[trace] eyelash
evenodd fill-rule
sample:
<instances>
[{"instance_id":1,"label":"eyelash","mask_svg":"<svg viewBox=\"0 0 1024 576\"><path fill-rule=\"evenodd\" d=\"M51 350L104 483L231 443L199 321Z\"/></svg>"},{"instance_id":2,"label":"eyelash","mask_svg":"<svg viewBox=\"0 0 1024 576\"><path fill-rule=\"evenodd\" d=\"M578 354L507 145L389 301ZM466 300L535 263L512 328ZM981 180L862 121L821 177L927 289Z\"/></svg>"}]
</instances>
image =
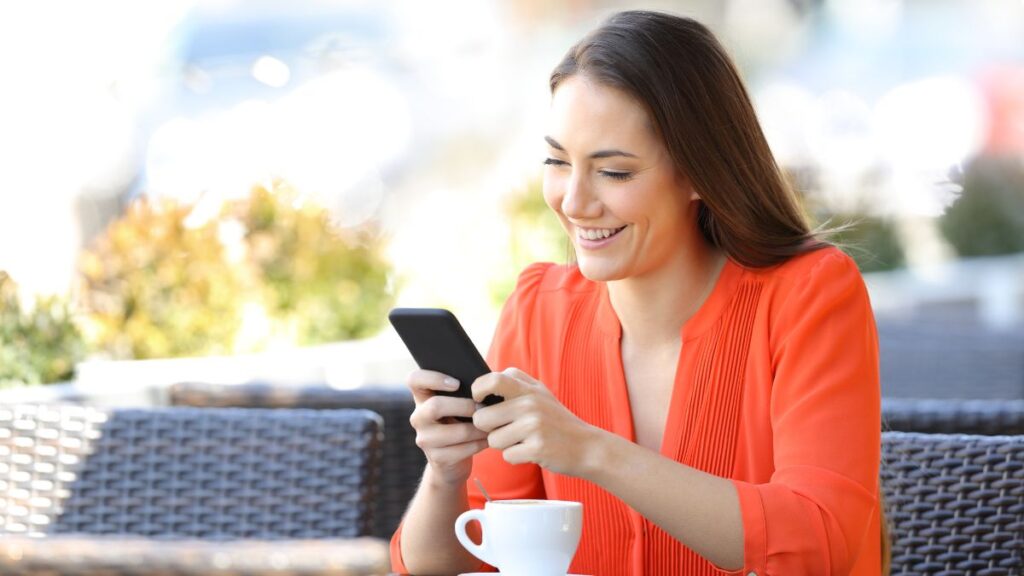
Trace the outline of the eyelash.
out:
<instances>
[{"instance_id":1,"label":"eyelash","mask_svg":"<svg viewBox=\"0 0 1024 576\"><path fill-rule=\"evenodd\" d=\"M600 171L599 173L614 180L621 181L625 181L631 179L634 173L628 172ZM544 165L555 166L569 166L568 162L552 158L546 158L543 163Z\"/></svg>"},{"instance_id":2,"label":"eyelash","mask_svg":"<svg viewBox=\"0 0 1024 576\"><path fill-rule=\"evenodd\" d=\"M614 180L620 181L624 181L628 180L632 178L633 174L629 172L618 172L602 171L601 174Z\"/></svg>"}]
</instances>

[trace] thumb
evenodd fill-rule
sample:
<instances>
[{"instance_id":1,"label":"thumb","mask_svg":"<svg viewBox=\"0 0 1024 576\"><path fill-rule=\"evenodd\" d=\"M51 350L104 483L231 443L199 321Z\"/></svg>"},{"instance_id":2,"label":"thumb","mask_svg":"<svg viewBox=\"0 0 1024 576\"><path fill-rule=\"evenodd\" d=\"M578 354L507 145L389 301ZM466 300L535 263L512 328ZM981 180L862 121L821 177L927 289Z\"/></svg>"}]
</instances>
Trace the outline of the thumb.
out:
<instances>
[{"instance_id":1,"label":"thumb","mask_svg":"<svg viewBox=\"0 0 1024 576\"><path fill-rule=\"evenodd\" d=\"M509 367L502 371L502 373L507 376L529 385L538 386L542 386L541 382L520 369L515 367Z\"/></svg>"}]
</instances>

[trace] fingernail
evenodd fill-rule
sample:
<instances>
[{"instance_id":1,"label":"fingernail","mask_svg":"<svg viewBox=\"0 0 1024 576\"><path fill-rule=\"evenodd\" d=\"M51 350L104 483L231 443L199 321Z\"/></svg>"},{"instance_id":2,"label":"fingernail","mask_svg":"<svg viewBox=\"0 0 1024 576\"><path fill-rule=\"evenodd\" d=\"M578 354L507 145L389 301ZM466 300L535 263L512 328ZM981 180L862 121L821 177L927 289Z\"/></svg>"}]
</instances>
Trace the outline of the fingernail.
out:
<instances>
[{"instance_id":1,"label":"fingernail","mask_svg":"<svg viewBox=\"0 0 1024 576\"><path fill-rule=\"evenodd\" d=\"M459 381L455 379L450 377L446 377L443 382L444 386L450 389L454 390L459 388Z\"/></svg>"}]
</instances>

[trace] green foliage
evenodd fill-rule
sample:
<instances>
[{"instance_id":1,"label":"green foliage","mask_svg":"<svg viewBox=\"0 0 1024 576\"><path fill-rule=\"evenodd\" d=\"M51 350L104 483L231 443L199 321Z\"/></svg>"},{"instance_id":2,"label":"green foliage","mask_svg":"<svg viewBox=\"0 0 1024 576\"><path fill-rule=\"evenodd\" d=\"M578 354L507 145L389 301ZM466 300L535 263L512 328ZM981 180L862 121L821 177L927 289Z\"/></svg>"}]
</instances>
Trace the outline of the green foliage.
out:
<instances>
[{"instance_id":1,"label":"green foliage","mask_svg":"<svg viewBox=\"0 0 1024 576\"><path fill-rule=\"evenodd\" d=\"M824 230L823 239L837 246L855 260L861 272L872 272L898 269L906 266L906 252L897 229L897 224L893 219L879 216L863 200L843 209L838 209L827 204L821 194L804 193L800 190L820 190L821 184L813 171L787 171L786 176L797 192L796 197L812 225ZM866 187L876 186L877 182L865 182Z\"/></svg>"},{"instance_id":2,"label":"green foliage","mask_svg":"<svg viewBox=\"0 0 1024 576\"><path fill-rule=\"evenodd\" d=\"M906 256L894 223L887 219L852 214L831 216L831 221L840 227L839 231L828 239L837 245L855 260L861 272L870 272L896 269L906 267Z\"/></svg>"},{"instance_id":3,"label":"green foliage","mask_svg":"<svg viewBox=\"0 0 1024 576\"><path fill-rule=\"evenodd\" d=\"M169 201L136 200L81 259L82 298L90 344L112 358L150 358L213 354L257 350L271 340L299 344L313 344L367 336L379 330L393 299L388 287L390 268L383 259L381 242L367 229L342 231L333 226L328 211L304 200L289 187L277 182L272 188L255 187L248 198L228 204L206 222L196 222L194 207ZM265 321L262 334L242 334L246 320L254 307Z\"/></svg>"},{"instance_id":4,"label":"green foliage","mask_svg":"<svg viewBox=\"0 0 1024 576\"><path fill-rule=\"evenodd\" d=\"M322 207L302 200L295 191L282 183L277 183L269 190L263 187L254 188L248 200L229 207L225 214L239 220L244 228L249 263L258 282L259 297L268 313L282 331L289 333L299 344L313 344L368 336L379 330L394 298L388 288L390 268L382 257L383 243L369 230L343 231L332 225L329 212Z\"/></svg>"},{"instance_id":5,"label":"green foliage","mask_svg":"<svg viewBox=\"0 0 1024 576\"><path fill-rule=\"evenodd\" d=\"M1006 254L1024 251L1024 162L1017 158L979 157L970 163L963 174L962 191L958 199L947 211L940 220L940 226L944 234L960 255L964 257Z\"/></svg>"},{"instance_id":6,"label":"green foliage","mask_svg":"<svg viewBox=\"0 0 1024 576\"><path fill-rule=\"evenodd\" d=\"M133 202L120 219L112 223L91 249L83 252L80 269L82 280L81 302L85 316L85 332L92 346L110 357L120 359L139 359L225 353L232 351L234 337L241 321L241 278L237 269L230 264L218 236L217 222L193 223L188 221L193 207L168 200L158 201L140 199Z\"/></svg>"},{"instance_id":7,"label":"green foliage","mask_svg":"<svg viewBox=\"0 0 1024 576\"><path fill-rule=\"evenodd\" d=\"M556 216L544 201L540 180L534 180L522 189L510 195L505 205L505 214L509 224L510 244L510 263L507 273L498 278L492 283L491 290L492 301L499 306L503 303L514 288L518 273L529 264L542 261L559 262L571 261L574 256L571 245Z\"/></svg>"},{"instance_id":8,"label":"green foliage","mask_svg":"<svg viewBox=\"0 0 1024 576\"><path fill-rule=\"evenodd\" d=\"M83 356L84 346L81 336L72 319L68 304L65 300L57 297L38 297L30 310L23 310L17 295L17 287L8 274L0 270L0 385L49 383L67 380L73 375L74 365Z\"/></svg>"}]
</instances>

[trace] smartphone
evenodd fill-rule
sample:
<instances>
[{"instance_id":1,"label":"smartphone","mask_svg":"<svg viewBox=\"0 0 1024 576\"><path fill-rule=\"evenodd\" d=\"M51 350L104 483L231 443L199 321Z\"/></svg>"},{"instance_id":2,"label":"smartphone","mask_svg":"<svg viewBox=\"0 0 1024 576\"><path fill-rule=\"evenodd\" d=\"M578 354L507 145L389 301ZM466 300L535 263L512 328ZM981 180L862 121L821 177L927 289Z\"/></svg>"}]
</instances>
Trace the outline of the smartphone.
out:
<instances>
[{"instance_id":1,"label":"smartphone","mask_svg":"<svg viewBox=\"0 0 1024 576\"><path fill-rule=\"evenodd\" d=\"M439 391L436 394L472 398L471 386L477 378L492 371L489 367L452 312L439 308L393 308L389 314L389 320L421 369L436 371L451 376L460 382L459 390L451 392ZM484 399L483 404L491 405L503 400L501 396L490 395Z\"/></svg>"}]
</instances>

